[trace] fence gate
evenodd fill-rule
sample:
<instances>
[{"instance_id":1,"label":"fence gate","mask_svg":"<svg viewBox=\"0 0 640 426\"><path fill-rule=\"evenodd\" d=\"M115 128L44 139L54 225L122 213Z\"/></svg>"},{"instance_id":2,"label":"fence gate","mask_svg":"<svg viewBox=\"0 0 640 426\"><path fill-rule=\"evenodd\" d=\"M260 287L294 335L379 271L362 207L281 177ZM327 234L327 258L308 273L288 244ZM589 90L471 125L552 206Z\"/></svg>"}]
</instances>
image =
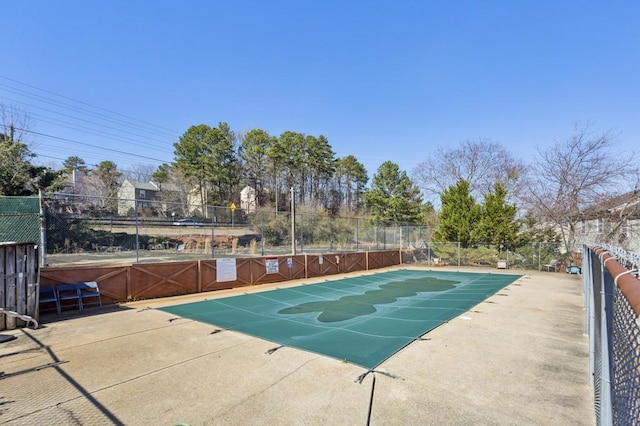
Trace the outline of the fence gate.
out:
<instances>
[{"instance_id":1,"label":"fence gate","mask_svg":"<svg viewBox=\"0 0 640 426\"><path fill-rule=\"evenodd\" d=\"M18 326L23 326L24 322L13 315L7 315L5 311L13 312L38 319L39 274L38 247L35 243L0 243L0 309L0 330L9 329L14 329Z\"/></svg>"}]
</instances>

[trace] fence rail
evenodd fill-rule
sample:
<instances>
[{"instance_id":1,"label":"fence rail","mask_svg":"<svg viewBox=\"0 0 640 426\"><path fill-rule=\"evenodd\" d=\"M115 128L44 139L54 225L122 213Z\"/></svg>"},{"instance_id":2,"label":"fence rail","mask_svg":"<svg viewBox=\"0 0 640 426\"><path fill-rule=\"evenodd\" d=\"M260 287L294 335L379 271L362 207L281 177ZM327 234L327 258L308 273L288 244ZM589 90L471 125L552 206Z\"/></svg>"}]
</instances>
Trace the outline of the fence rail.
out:
<instances>
[{"instance_id":1,"label":"fence rail","mask_svg":"<svg viewBox=\"0 0 640 426\"><path fill-rule=\"evenodd\" d=\"M611 246L583 246L583 261L585 296L587 311L587 332L590 342L590 366L593 380L595 412L598 425L640 425L640 281L638 277L639 256Z\"/></svg>"}]
</instances>

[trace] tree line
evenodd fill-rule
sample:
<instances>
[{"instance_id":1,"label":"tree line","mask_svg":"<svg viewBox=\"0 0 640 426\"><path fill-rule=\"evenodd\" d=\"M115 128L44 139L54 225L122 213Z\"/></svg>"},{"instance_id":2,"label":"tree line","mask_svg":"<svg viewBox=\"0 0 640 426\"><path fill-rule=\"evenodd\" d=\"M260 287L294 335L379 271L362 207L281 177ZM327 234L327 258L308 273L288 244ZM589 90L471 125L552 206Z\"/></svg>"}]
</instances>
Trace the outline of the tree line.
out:
<instances>
[{"instance_id":1,"label":"tree line","mask_svg":"<svg viewBox=\"0 0 640 426\"><path fill-rule=\"evenodd\" d=\"M356 215L377 221L433 226L436 230L432 237L434 241L458 241L465 247L479 244L512 247L532 241L560 241L568 252L574 249L579 223L596 214L594 209L615 198L618 204L606 214L612 225L603 239L615 243L629 218L640 218L638 195L640 176L633 154L616 151L617 135L609 131L599 132L592 130L589 124L577 123L571 136L540 149L530 162L523 162L501 145L488 139L466 140L457 146L437 149L414 169L411 177L391 161L384 162L373 175L370 184L367 171L354 155L338 158L326 137L286 131L277 137L260 128L238 135L223 121L214 127L204 124L190 126L174 144L174 160L156 168L146 166L136 171L121 172L113 161L107 160L90 169L80 157L70 156L58 170L32 164L35 156L21 139L14 121L4 122L0 134L0 190L3 195L26 195L40 190L55 191L69 185L70 177L77 173L84 177L83 191L113 199L123 179L152 180L171 201L184 203L195 193L203 205L227 205L239 202L240 189L248 185L256 190L256 207L288 211L289 188L295 188L296 202L311 209L323 209L327 215Z\"/></svg>"},{"instance_id":2,"label":"tree line","mask_svg":"<svg viewBox=\"0 0 640 426\"><path fill-rule=\"evenodd\" d=\"M235 135L227 123L221 122L216 128L203 124L190 127L174 145L175 158L173 163L163 165L153 177L160 183L170 182L172 178L185 181L198 190L202 201L217 205L226 205L237 200L240 188L249 185L257 191L257 206L273 204L279 209L286 209L286 197L291 187L295 188L298 203L323 207L332 212L342 211L357 212L362 210L362 197L368 180L366 168L353 156L337 158L333 149L325 136L306 135L298 132L287 131L276 137L261 129L254 129L242 135Z\"/></svg>"}]
</instances>

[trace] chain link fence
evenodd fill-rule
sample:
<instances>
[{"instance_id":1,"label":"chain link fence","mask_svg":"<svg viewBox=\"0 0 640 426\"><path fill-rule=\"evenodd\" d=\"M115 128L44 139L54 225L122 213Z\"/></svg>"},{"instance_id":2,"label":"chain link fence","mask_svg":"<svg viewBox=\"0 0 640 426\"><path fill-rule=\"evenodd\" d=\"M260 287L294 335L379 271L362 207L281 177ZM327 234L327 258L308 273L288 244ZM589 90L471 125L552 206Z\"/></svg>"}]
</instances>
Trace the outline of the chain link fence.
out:
<instances>
[{"instance_id":1,"label":"chain link fence","mask_svg":"<svg viewBox=\"0 0 640 426\"><path fill-rule=\"evenodd\" d=\"M38 197L0 197L0 230L3 241L34 242L44 241L43 264L51 266L112 263L117 262L158 262L176 260L207 259L217 257L246 257L290 254L388 250L402 249L404 263L419 263L434 266L445 265L491 267L503 266L510 269L543 270L555 259L565 259L558 243L536 242L514 247L494 247L476 246L465 248L456 242L438 243L430 241L435 227L382 223L356 217L329 216L321 209L297 208L293 227L291 213L266 209L247 209L156 200L95 197L73 194L57 194L42 197L42 222L44 226L41 231L40 203ZM573 261L567 260L552 270L562 271Z\"/></svg>"},{"instance_id":2,"label":"chain link fence","mask_svg":"<svg viewBox=\"0 0 640 426\"><path fill-rule=\"evenodd\" d=\"M362 218L329 216L320 209L316 211L297 208L293 227L290 212L263 209L255 210L218 206L169 202L157 200L123 199L84 196L68 194L44 197L44 218L47 246L46 261L48 265L103 263L118 261L131 262L204 259L227 256L241 257L279 255L293 253L320 253L398 249L417 246L429 240L432 231L429 227L376 223Z\"/></svg>"},{"instance_id":3,"label":"chain link fence","mask_svg":"<svg viewBox=\"0 0 640 426\"><path fill-rule=\"evenodd\" d=\"M574 254L569 257L562 253L561 244L552 242L535 242L512 248L477 245L470 247L462 247L460 243L454 242L433 242L421 240L417 245L413 245L404 250L403 263L420 263L432 266L465 266L528 270L543 270L551 272L565 272L569 266L580 263L580 257Z\"/></svg>"},{"instance_id":4,"label":"chain link fence","mask_svg":"<svg viewBox=\"0 0 640 426\"><path fill-rule=\"evenodd\" d=\"M637 292L640 282L638 278L638 268L640 264L640 256L614 247L606 246L590 248L586 245L583 250L584 254L584 275L585 299L587 310L587 332L590 343L590 366L593 380L596 421L597 425L640 425L640 296Z\"/></svg>"}]
</instances>

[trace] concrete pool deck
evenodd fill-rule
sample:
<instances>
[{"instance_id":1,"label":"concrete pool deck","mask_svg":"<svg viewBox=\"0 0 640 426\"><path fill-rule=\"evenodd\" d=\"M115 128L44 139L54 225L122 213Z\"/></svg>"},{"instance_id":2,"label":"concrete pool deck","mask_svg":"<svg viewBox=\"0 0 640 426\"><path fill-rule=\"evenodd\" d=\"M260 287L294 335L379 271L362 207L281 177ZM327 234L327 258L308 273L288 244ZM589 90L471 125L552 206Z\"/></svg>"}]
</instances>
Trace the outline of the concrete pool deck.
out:
<instances>
[{"instance_id":1,"label":"concrete pool deck","mask_svg":"<svg viewBox=\"0 0 640 426\"><path fill-rule=\"evenodd\" d=\"M264 340L185 319L154 309L162 306L299 284L292 282L161 299L147 300L83 312L42 316L42 328L1 331L18 338L0 345L0 424L163 425L227 425L244 424L310 425L399 424L469 424L594 425L593 389L589 384L588 340L584 333L584 308L581 276L567 274L523 271L524 277L395 354L358 382L365 369L327 357L287 347L271 352L278 345ZM487 272L470 268L437 268L441 270Z\"/></svg>"}]
</instances>

